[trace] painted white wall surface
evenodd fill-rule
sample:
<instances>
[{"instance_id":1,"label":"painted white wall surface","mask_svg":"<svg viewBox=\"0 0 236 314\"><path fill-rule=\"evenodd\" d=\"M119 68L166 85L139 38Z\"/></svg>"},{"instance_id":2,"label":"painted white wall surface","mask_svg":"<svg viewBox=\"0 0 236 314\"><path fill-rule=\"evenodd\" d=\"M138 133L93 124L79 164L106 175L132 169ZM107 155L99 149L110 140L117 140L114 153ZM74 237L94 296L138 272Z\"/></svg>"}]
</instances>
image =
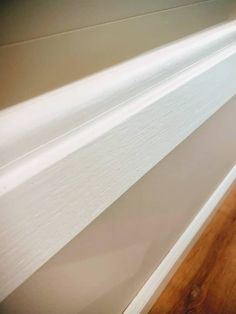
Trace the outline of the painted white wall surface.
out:
<instances>
[{"instance_id":1,"label":"painted white wall surface","mask_svg":"<svg viewBox=\"0 0 236 314\"><path fill-rule=\"evenodd\" d=\"M234 98L214 115L132 187L81 233L1 303L0 310L2 314L23 314L27 313L42 314L83 314L120 314L132 300L201 208L235 163L236 159L236 99Z\"/></svg>"},{"instance_id":2,"label":"painted white wall surface","mask_svg":"<svg viewBox=\"0 0 236 314\"><path fill-rule=\"evenodd\" d=\"M0 40L0 45L10 44L22 41L25 41L75 30L126 19L146 14L152 14L159 11L168 10L184 6L190 6L207 0L153 0L122 0L118 1L114 0L59 0L55 1L51 0L42 0L37 2L24 0L18 1L1 1Z\"/></svg>"},{"instance_id":3,"label":"painted white wall surface","mask_svg":"<svg viewBox=\"0 0 236 314\"><path fill-rule=\"evenodd\" d=\"M0 1L0 8L0 108L7 107L78 80L89 75L134 57L162 45L227 20L232 12L231 8L232 0L215 0L207 1L191 0L160 1L150 0L146 1L138 0L121 1L99 0L83 0L75 1L59 0L25 1Z\"/></svg>"}]
</instances>

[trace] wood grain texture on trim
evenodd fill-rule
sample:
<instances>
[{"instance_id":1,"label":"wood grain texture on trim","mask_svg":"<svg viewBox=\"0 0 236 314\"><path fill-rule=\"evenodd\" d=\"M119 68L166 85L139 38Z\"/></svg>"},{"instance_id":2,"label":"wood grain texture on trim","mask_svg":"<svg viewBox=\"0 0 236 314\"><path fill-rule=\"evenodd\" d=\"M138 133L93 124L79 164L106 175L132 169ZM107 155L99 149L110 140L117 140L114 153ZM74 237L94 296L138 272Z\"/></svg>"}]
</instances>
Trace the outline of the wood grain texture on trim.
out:
<instances>
[{"instance_id":1,"label":"wood grain texture on trim","mask_svg":"<svg viewBox=\"0 0 236 314\"><path fill-rule=\"evenodd\" d=\"M188 313L227 313L232 314L236 312L236 275L235 271L236 267L236 186L234 186L222 203L216 213L203 233L181 265L163 292L154 305L149 313L154 314L164 313L169 314L173 313L177 314Z\"/></svg>"},{"instance_id":2,"label":"wood grain texture on trim","mask_svg":"<svg viewBox=\"0 0 236 314\"><path fill-rule=\"evenodd\" d=\"M236 23L232 22L206 31L132 60L84 80L5 110L0 113L1 134L4 134L0 149L4 152L0 174L0 211L1 229L0 236L1 250L0 269L0 298L4 298L80 232L145 174L229 100L236 93Z\"/></svg>"},{"instance_id":3,"label":"wood grain texture on trim","mask_svg":"<svg viewBox=\"0 0 236 314\"><path fill-rule=\"evenodd\" d=\"M161 294L167 285L173 275L202 232L210 219L218 207L224 196L235 182L236 178L236 164L223 180L208 200L200 210L199 212L163 260L136 296L132 301L124 312L124 314L143 313L149 313L149 312L156 300ZM162 311L155 313L166 313L168 312ZM180 313L175 311L172 313Z\"/></svg>"}]
</instances>

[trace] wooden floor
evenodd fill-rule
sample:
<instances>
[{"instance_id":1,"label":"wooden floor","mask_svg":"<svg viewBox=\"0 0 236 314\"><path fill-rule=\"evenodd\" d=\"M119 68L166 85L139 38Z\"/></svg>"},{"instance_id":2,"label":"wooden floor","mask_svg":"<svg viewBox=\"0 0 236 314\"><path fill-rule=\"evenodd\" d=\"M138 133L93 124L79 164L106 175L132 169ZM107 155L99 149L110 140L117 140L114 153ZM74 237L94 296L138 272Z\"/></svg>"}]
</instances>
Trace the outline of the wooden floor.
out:
<instances>
[{"instance_id":1,"label":"wooden floor","mask_svg":"<svg viewBox=\"0 0 236 314\"><path fill-rule=\"evenodd\" d=\"M151 310L149 314L164 314L168 313L179 314L236 314L236 186L234 186L219 208L211 221L172 279Z\"/></svg>"}]
</instances>

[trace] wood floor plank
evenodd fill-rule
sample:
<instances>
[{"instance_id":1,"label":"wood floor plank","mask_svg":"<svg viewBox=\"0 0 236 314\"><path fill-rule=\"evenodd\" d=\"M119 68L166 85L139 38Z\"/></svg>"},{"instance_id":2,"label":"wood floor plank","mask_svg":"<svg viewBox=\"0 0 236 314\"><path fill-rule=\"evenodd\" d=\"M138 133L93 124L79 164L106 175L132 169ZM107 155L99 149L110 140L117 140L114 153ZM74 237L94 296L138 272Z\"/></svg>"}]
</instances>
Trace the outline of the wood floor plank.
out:
<instances>
[{"instance_id":1,"label":"wood floor plank","mask_svg":"<svg viewBox=\"0 0 236 314\"><path fill-rule=\"evenodd\" d=\"M234 186L219 208L209 224L184 261L152 308L149 314L231 314L236 314L236 186Z\"/></svg>"}]
</instances>

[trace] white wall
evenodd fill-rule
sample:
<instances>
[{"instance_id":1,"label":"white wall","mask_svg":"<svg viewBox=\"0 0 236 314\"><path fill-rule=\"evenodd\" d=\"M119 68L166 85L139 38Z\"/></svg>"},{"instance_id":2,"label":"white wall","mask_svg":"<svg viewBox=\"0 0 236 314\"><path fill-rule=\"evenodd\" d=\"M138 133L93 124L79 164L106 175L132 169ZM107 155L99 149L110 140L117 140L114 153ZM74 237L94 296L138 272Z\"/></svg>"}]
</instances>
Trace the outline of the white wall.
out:
<instances>
[{"instance_id":1,"label":"white wall","mask_svg":"<svg viewBox=\"0 0 236 314\"><path fill-rule=\"evenodd\" d=\"M72 82L98 71L128 59L164 44L205 28L227 20L232 12L231 8L232 0L216 0L206 1L194 0L158 1L150 0L146 1L142 0L116 1L105 0L53 1L25 1L0 1L0 84L1 88L0 101L0 109L9 106Z\"/></svg>"},{"instance_id":2,"label":"white wall","mask_svg":"<svg viewBox=\"0 0 236 314\"><path fill-rule=\"evenodd\" d=\"M24 314L28 313L41 314L109 314L121 313L136 294L173 245L208 198L227 173L236 162L236 126L235 122L236 110L236 98L234 98L173 151L101 215L94 222L75 238L39 270L9 296L0 304L0 312L4 314Z\"/></svg>"},{"instance_id":3,"label":"white wall","mask_svg":"<svg viewBox=\"0 0 236 314\"><path fill-rule=\"evenodd\" d=\"M10 1L1 1L0 38L0 45L4 45L51 35L75 30L105 23L108 23L142 15L170 9L199 3L207 0L153 0L122 0L118 1L114 0L50 0L44 1L12 0Z\"/></svg>"}]
</instances>

